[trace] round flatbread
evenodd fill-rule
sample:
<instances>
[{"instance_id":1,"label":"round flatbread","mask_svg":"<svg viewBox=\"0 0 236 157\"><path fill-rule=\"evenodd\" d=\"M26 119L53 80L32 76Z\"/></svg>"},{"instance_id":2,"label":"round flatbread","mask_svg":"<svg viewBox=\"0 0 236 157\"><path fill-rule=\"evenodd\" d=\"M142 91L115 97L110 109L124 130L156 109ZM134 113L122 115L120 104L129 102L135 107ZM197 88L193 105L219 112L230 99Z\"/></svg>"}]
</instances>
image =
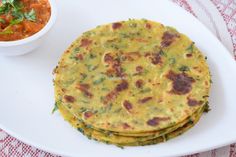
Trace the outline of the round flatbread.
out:
<instances>
[{"instance_id":1,"label":"round flatbread","mask_svg":"<svg viewBox=\"0 0 236 157\"><path fill-rule=\"evenodd\" d=\"M167 27L159 23L147 20L128 20L99 26L96 28L86 32L75 41L62 56L58 66L55 71L55 89L56 101L63 104L74 116L93 129L111 131L123 134L142 134L163 129L174 126L185 120L192 115L198 110L203 107L208 98L210 86L210 73L205 58L191 40L171 27Z\"/></svg>"}]
</instances>

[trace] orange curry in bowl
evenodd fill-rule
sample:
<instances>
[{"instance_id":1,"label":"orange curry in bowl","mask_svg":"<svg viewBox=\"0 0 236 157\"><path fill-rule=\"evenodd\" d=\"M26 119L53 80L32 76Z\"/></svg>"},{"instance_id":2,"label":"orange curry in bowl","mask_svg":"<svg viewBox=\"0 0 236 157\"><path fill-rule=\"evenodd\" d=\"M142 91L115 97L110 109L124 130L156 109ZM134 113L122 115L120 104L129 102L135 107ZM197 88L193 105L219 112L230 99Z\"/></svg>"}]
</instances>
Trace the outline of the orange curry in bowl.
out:
<instances>
[{"instance_id":1,"label":"orange curry in bowl","mask_svg":"<svg viewBox=\"0 0 236 157\"><path fill-rule=\"evenodd\" d=\"M51 8L49 3L48 0L0 0L0 41L13 41L23 39L33 35L34 34L40 31L47 23L51 15Z\"/></svg>"}]
</instances>

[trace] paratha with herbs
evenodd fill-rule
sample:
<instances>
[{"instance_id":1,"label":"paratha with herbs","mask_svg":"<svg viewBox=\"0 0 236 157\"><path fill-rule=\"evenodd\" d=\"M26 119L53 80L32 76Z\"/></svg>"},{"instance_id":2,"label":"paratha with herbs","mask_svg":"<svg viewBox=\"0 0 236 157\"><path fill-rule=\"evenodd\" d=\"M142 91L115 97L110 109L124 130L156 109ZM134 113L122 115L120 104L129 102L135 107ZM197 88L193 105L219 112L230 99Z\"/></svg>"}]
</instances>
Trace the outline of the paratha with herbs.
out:
<instances>
[{"instance_id":1,"label":"paratha with herbs","mask_svg":"<svg viewBox=\"0 0 236 157\"><path fill-rule=\"evenodd\" d=\"M74 116L92 129L100 131L109 131L118 135L139 136L150 135L163 129L172 128L179 125L193 115L207 103L210 86L210 73L205 58L191 40L171 27L165 26L159 23L147 20L128 20L99 26L82 34L67 50L62 56L58 66L55 70L55 96L57 104L61 104Z\"/></svg>"},{"instance_id":2,"label":"paratha with herbs","mask_svg":"<svg viewBox=\"0 0 236 157\"><path fill-rule=\"evenodd\" d=\"M161 142L165 141L185 132L185 130L186 130L191 127L198 121L202 114L204 110L204 107L197 112L193 114L190 118L187 119L186 123L180 125L168 133L162 134L159 136L154 136L156 135L151 136L139 137L130 137L117 135L110 133L106 132L106 133L99 131L91 129L93 128L88 127L82 122L80 121L75 117L66 109L65 109L63 105L58 106L59 109L61 114L64 118L66 120L75 128L79 130L82 134L86 135L89 139L95 139L95 140L111 144L114 144L120 146L130 146L143 145L147 145Z\"/></svg>"}]
</instances>

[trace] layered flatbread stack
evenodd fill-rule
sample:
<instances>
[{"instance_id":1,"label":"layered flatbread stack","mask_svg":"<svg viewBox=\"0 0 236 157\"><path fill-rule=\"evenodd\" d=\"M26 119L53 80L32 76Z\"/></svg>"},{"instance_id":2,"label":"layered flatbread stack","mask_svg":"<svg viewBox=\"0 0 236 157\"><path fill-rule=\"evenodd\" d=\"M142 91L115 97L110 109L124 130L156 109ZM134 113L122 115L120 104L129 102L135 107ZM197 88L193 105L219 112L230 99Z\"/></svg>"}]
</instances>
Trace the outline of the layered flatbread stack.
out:
<instances>
[{"instance_id":1,"label":"layered flatbread stack","mask_svg":"<svg viewBox=\"0 0 236 157\"><path fill-rule=\"evenodd\" d=\"M63 54L55 71L55 94L56 104L62 116L74 127L89 138L108 143L114 144L120 146L134 146L155 144L166 141L183 133L196 124L202 115L204 111L208 110L208 101L210 85L211 85L209 69L205 58L191 40L171 27L165 26L159 23L143 19L139 20L133 19L129 20L103 25L82 34Z\"/></svg>"}]
</instances>

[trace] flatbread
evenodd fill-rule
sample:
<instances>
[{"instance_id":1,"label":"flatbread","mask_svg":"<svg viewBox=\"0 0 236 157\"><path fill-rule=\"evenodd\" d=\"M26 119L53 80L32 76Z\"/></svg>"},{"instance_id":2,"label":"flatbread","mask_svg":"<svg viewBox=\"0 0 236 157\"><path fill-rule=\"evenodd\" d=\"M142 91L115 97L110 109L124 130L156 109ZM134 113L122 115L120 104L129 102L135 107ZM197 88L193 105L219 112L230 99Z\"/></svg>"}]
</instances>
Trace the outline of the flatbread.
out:
<instances>
[{"instance_id":1,"label":"flatbread","mask_svg":"<svg viewBox=\"0 0 236 157\"><path fill-rule=\"evenodd\" d=\"M190 39L173 28L161 24L156 22L143 19L116 22L99 26L82 34L77 40L75 40L62 56L57 67L55 69L55 78L54 82L55 88L55 99L57 104L65 109L72 118L68 121L72 124L71 119L75 119L78 126L86 135L98 140L123 145L145 145L152 142L156 144L155 139L159 140L163 136L174 136L178 132L183 132L192 126L188 121L194 117L198 120L202 114L202 110L208 101L211 80L209 69L205 57Z\"/></svg>"},{"instance_id":2,"label":"flatbread","mask_svg":"<svg viewBox=\"0 0 236 157\"><path fill-rule=\"evenodd\" d=\"M184 132L178 130L184 130L184 128L191 125L196 123L201 116L203 112L204 108L203 108L196 113L190 118L186 122L186 123L165 134L161 134L160 136L154 136L156 135L151 136L139 137L130 137L112 134L112 133L109 134L97 131L91 128L86 127L84 123L80 121L75 117L66 109L61 105L59 108L61 114L64 118L66 120L75 128L88 137L88 138L97 140L98 141L102 141L102 142L115 144L121 146L127 146L144 145L159 141L160 140L165 138L165 140L170 139L174 134L178 134L175 132L182 133Z\"/></svg>"}]
</instances>

